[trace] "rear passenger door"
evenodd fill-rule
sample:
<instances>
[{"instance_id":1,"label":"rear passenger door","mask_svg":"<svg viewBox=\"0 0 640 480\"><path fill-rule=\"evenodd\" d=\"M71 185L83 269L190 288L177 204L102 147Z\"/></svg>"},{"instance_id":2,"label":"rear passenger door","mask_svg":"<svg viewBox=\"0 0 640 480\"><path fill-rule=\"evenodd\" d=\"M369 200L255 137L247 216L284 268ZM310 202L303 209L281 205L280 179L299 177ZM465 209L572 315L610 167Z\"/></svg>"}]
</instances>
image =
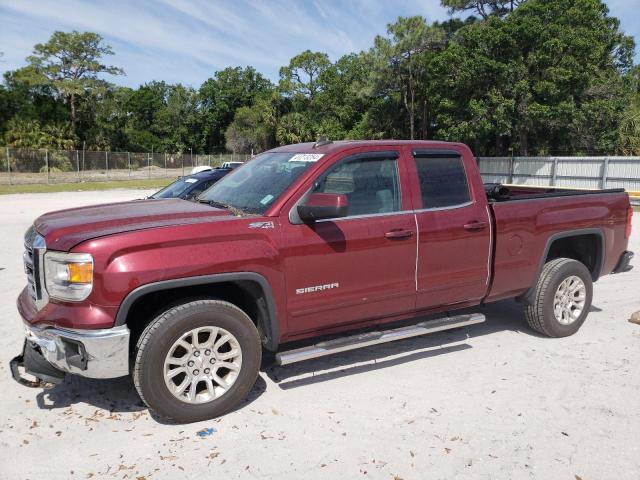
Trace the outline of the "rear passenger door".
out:
<instances>
[{"instance_id":1,"label":"rear passenger door","mask_svg":"<svg viewBox=\"0 0 640 480\"><path fill-rule=\"evenodd\" d=\"M411 165L415 170L414 183L417 194L414 199L418 232L417 291L417 308L422 309L474 302L484 297L488 287L490 250L490 219L485 202L474 197L465 168L463 157L455 150L425 150L412 150L413 160Z\"/></svg>"}]
</instances>

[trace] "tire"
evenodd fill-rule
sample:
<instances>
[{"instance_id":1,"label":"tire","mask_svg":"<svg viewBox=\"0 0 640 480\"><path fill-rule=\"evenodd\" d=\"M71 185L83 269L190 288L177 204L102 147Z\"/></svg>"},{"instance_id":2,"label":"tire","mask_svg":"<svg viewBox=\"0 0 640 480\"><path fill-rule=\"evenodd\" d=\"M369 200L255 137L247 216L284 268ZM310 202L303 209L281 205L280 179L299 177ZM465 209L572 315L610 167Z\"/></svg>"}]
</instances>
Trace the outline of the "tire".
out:
<instances>
[{"instance_id":1,"label":"tire","mask_svg":"<svg viewBox=\"0 0 640 480\"><path fill-rule=\"evenodd\" d=\"M556 338L569 336L577 332L587 317L591 304L593 291L591 274L583 263L569 258L557 258L546 263L538 279L533 304L525 306L525 317L530 327L538 332L550 337ZM573 307L578 305L578 298L585 296L580 309ZM568 292L575 288L577 292L567 293L567 297L563 299L563 292ZM580 289L579 282L576 278L580 280L584 288ZM559 299L555 296L558 292ZM558 289L563 286L561 291Z\"/></svg>"},{"instance_id":2,"label":"tire","mask_svg":"<svg viewBox=\"0 0 640 480\"><path fill-rule=\"evenodd\" d=\"M249 317L239 308L228 302L208 299L192 301L174 307L152 320L137 341L133 373L134 384L141 398L148 407L160 416L182 423L193 422L217 417L237 407L251 390L257 378L261 360L261 344L257 329ZM218 346L213 345L225 341ZM178 393L182 387L184 392Z\"/></svg>"}]
</instances>

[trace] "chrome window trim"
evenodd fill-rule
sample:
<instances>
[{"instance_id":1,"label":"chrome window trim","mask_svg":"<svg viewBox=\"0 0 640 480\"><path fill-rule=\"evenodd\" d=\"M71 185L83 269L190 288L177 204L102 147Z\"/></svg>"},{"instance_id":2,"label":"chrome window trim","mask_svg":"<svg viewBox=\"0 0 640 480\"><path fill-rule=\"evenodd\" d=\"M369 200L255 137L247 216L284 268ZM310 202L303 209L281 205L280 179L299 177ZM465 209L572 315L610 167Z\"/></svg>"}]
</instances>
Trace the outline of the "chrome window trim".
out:
<instances>
[{"instance_id":1,"label":"chrome window trim","mask_svg":"<svg viewBox=\"0 0 640 480\"><path fill-rule=\"evenodd\" d=\"M475 202L471 200L466 202L459 204L443 207L435 207L431 208L419 209L415 210L415 213L430 212L448 210L463 208L474 204Z\"/></svg>"},{"instance_id":2,"label":"chrome window trim","mask_svg":"<svg viewBox=\"0 0 640 480\"><path fill-rule=\"evenodd\" d=\"M474 201L470 201L462 204L459 204L452 206L412 210L403 210L391 212L386 212L371 214L367 214L333 218L329 219L318 220L313 223L333 222L375 217L405 214L415 214L427 212L442 211L463 208L474 204ZM293 224L296 225L303 225L301 224Z\"/></svg>"},{"instance_id":3,"label":"chrome window trim","mask_svg":"<svg viewBox=\"0 0 640 480\"><path fill-rule=\"evenodd\" d=\"M357 215L342 217L338 217L330 219L317 220L313 223L333 222L350 220L355 219L359 219L375 217L387 216L405 214L412 214L416 213L412 210L401 210L399 211L390 212L386 212L371 214L367 214Z\"/></svg>"}]
</instances>

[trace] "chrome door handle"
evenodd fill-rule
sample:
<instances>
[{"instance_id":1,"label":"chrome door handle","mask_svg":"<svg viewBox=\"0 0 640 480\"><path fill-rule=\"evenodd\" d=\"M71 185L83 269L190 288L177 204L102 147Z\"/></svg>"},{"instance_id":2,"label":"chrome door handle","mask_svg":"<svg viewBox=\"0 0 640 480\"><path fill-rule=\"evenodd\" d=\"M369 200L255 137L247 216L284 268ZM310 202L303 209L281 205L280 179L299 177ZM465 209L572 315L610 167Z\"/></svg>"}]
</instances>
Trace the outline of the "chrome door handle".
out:
<instances>
[{"instance_id":1,"label":"chrome door handle","mask_svg":"<svg viewBox=\"0 0 640 480\"><path fill-rule=\"evenodd\" d=\"M473 221L464 225L464 229L470 231L481 230L487 227L488 226L488 222L477 221Z\"/></svg>"},{"instance_id":2,"label":"chrome door handle","mask_svg":"<svg viewBox=\"0 0 640 480\"><path fill-rule=\"evenodd\" d=\"M392 240L397 239L401 239L410 238L413 234L414 233L410 230L404 230L401 229L397 230L392 230L386 233L385 232L385 237Z\"/></svg>"}]
</instances>

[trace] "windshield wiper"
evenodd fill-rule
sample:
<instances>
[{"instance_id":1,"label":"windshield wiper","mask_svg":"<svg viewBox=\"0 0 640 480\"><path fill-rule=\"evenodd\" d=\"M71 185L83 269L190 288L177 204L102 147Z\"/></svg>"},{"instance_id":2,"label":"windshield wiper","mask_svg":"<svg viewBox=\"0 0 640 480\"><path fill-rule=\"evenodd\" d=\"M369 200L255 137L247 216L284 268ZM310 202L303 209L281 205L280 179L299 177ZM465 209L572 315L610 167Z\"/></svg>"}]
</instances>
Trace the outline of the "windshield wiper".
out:
<instances>
[{"instance_id":1,"label":"windshield wiper","mask_svg":"<svg viewBox=\"0 0 640 480\"><path fill-rule=\"evenodd\" d=\"M237 207L213 200L202 199L198 199L198 203L205 203L213 207L228 210L232 213L237 216L241 216L245 214L245 212Z\"/></svg>"}]
</instances>

